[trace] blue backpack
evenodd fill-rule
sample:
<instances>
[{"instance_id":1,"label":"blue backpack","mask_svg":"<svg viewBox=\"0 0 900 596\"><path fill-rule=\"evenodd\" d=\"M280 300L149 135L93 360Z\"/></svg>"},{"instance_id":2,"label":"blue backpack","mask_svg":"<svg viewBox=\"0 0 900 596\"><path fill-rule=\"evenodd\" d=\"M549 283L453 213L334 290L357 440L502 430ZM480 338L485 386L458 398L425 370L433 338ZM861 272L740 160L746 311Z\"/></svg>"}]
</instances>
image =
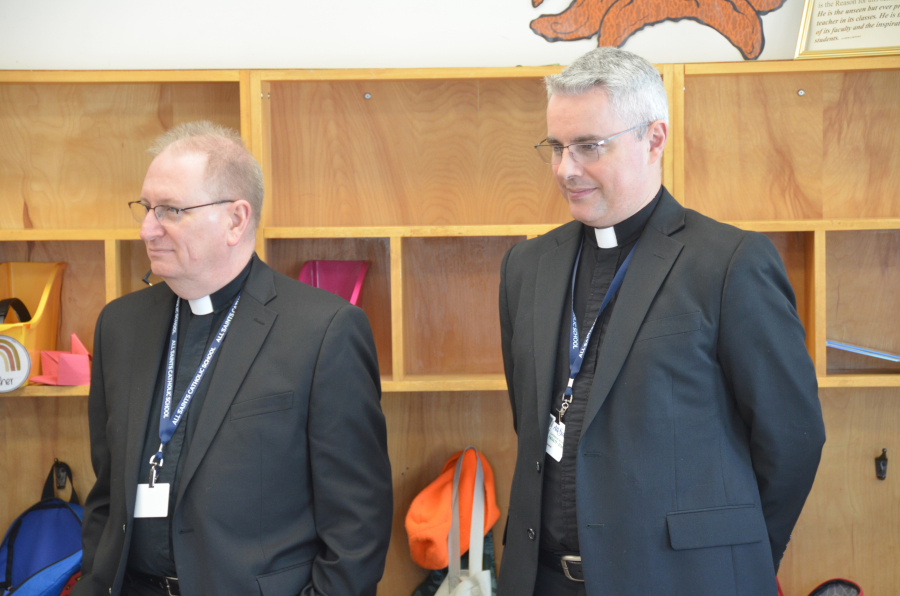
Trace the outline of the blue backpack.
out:
<instances>
[{"instance_id":1,"label":"blue backpack","mask_svg":"<svg viewBox=\"0 0 900 596\"><path fill-rule=\"evenodd\" d=\"M54 497L53 476L57 476L57 486L64 487L66 480L72 481L71 470L66 463L55 461L43 489L42 500L25 511L12 523L0 547L0 595L5 596L58 596L69 579L80 570L82 558L81 529L84 508L79 505L73 482L69 503Z\"/></svg>"}]
</instances>

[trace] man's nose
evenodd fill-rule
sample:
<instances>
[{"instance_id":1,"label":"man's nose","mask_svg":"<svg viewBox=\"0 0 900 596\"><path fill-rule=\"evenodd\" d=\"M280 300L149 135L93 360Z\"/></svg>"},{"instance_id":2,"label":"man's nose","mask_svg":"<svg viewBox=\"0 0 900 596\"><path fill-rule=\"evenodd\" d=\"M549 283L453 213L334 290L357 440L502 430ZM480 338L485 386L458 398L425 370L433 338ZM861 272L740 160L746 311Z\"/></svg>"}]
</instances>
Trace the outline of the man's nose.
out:
<instances>
[{"instance_id":1,"label":"man's nose","mask_svg":"<svg viewBox=\"0 0 900 596\"><path fill-rule=\"evenodd\" d=\"M147 212L141 224L140 235L141 239L146 242L152 239L161 237L164 233L164 229L157 217L154 211L150 208Z\"/></svg>"},{"instance_id":2,"label":"man's nose","mask_svg":"<svg viewBox=\"0 0 900 596\"><path fill-rule=\"evenodd\" d=\"M556 168L557 175L567 178L571 176L576 176L581 174L582 170L581 164L575 159L569 148L564 148L559 163Z\"/></svg>"}]
</instances>

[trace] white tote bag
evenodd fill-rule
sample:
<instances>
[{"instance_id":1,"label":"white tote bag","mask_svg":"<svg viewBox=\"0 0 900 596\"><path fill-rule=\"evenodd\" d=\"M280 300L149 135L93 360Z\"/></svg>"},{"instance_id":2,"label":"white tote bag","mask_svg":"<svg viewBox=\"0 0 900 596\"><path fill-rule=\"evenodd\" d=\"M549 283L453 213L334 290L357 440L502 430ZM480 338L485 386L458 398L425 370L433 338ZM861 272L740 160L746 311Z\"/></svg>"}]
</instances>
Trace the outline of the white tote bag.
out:
<instances>
[{"instance_id":1,"label":"white tote bag","mask_svg":"<svg viewBox=\"0 0 900 596\"><path fill-rule=\"evenodd\" d=\"M492 592L491 571L482 569L483 562L485 494L483 470L478 452L472 447L467 447L457 461L454 475L452 499L452 519L450 532L448 537L449 567L448 574L436 592L436 596L491 596ZM462 465L465 455L470 450L475 451L477 463L470 531L469 558L469 570L461 570L460 549L459 486Z\"/></svg>"}]
</instances>

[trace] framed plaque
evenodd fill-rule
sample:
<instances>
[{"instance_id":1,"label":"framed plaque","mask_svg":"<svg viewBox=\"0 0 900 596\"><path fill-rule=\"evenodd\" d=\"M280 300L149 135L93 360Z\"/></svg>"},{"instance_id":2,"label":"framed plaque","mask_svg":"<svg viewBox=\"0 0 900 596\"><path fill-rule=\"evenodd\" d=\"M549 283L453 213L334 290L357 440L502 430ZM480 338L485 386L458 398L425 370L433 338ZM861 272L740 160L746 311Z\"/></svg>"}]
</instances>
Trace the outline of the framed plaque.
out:
<instances>
[{"instance_id":1,"label":"framed plaque","mask_svg":"<svg viewBox=\"0 0 900 596\"><path fill-rule=\"evenodd\" d=\"M900 54L900 0L805 0L795 58L803 59Z\"/></svg>"}]
</instances>

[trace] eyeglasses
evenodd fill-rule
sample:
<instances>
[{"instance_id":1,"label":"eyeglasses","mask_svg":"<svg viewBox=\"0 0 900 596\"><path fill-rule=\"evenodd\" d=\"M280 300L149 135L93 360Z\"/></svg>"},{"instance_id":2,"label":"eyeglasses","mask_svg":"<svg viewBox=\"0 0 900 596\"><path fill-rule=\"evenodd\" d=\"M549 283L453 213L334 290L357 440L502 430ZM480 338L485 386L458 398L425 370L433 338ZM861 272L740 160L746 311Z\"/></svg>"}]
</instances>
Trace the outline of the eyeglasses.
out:
<instances>
[{"instance_id":1,"label":"eyeglasses","mask_svg":"<svg viewBox=\"0 0 900 596\"><path fill-rule=\"evenodd\" d=\"M583 164L592 163L598 161L600 157L600 150L610 141L623 134L649 125L652 122L645 122L601 140L584 143L574 143L566 146L559 144L544 144L546 139L534 147L542 160L546 163L552 165L557 165L561 163L564 150L568 150L572 158L576 163Z\"/></svg>"},{"instance_id":2,"label":"eyeglasses","mask_svg":"<svg viewBox=\"0 0 900 596\"><path fill-rule=\"evenodd\" d=\"M180 222L181 213L198 208L215 205L236 202L233 200L224 200L206 204L183 208L179 208L163 205L159 205L152 207L140 201L128 202L128 204L135 221L142 224L148 212L153 211L157 219L161 224L165 225L169 224L176 225Z\"/></svg>"}]
</instances>

